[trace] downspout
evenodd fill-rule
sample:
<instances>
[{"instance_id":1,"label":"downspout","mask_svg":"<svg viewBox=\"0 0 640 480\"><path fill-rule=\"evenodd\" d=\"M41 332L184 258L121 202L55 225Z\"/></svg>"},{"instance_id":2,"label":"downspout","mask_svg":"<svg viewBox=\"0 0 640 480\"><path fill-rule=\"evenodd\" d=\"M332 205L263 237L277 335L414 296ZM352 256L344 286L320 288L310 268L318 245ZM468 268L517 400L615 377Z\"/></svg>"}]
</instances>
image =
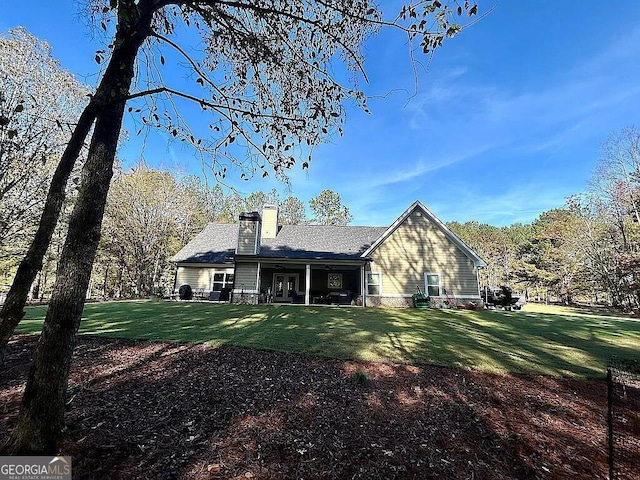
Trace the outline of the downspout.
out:
<instances>
[{"instance_id":1,"label":"downspout","mask_svg":"<svg viewBox=\"0 0 640 480\"><path fill-rule=\"evenodd\" d=\"M370 261L365 261L362 267L361 268L361 279L362 297L362 301L363 307L367 307L367 299L366 278L367 267L370 263Z\"/></svg>"}]
</instances>

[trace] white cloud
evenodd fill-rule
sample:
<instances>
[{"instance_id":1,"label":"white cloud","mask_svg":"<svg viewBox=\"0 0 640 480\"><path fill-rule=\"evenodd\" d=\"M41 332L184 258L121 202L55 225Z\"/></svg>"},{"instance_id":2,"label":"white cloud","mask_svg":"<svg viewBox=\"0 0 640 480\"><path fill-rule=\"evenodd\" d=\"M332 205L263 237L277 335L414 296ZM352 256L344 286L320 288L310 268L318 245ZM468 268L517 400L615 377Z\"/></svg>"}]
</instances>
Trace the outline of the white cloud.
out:
<instances>
[{"instance_id":1,"label":"white cloud","mask_svg":"<svg viewBox=\"0 0 640 480\"><path fill-rule=\"evenodd\" d=\"M410 157L397 159L385 171L371 174L358 182L364 188L373 188L396 184L412 185L418 178L479 157L494 154L499 149L503 155L510 150L515 160L523 156L535 154L554 154L566 147L586 139L607 134L607 130L603 131L603 120L637 99L640 92L640 86L631 76L626 80L620 78L620 70L633 69L635 79L640 73L635 60L640 54L639 28L624 41L617 41L599 53L555 76L555 83L546 83L536 90L518 90L518 84L497 78L494 84L477 84L466 67L448 71L433 80L427 90L411 101L404 113L408 127L429 139L429 145L421 148L416 145L416 153Z\"/></svg>"},{"instance_id":2,"label":"white cloud","mask_svg":"<svg viewBox=\"0 0 640 480\"><path fill-rule=\"evenodd\" d=\"M438 211L448 220L468 221L475 220L496 225L507 225L518 222L529 223L545 211L563 206L567 195L562 188L555 186L538 182L510 185L503 189L497 188L487 192L457 190L455 203L441 200L433 204L434 211Z\"/></svg>"}]
</instances>

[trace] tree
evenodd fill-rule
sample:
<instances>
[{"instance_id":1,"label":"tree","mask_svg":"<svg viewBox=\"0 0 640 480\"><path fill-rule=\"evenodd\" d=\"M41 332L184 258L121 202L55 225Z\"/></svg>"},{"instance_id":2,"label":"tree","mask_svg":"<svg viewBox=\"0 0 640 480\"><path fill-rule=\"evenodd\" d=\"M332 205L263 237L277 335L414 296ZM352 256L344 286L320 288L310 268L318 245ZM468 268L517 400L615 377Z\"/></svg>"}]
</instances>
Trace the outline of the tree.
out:
<instances>
[{"instance_id":1,"label":"tree","mask_svg":"<svg viewBox=\"0 0 640 480\"><path fill-rule=\"evenodd\" d=\"M116 260L118 265L133 287L133 296L148 296L154 292L154 287L158 285L163 271L173 250L177 251L176 236L181 207L181 193L178 185L170 173L150 169L144 165L139 165L130 172L120 174L114 181L109 193L102 232L102 249L107 253L104 257Z\"/></svg>"},{"instance_id":2,"label":"tree","mask_svg":"<svg viewBox=\"0 0 640 480\"><path fill-rule=\"evenodd\" d=\"M624 216L633 216L635 224L640 224L640 130L632 125L610 136L604 143L594 176L589 187L591 191L598 194L599 198L617 215L616 221L620 222ZM625 235L624 229L621 225L621 235Z\"/></svg>"},{"instance_id":3,"label":"tree","mask_svg":"<svg viewBox=\"0 0 640 480\"><path fill-rule=\"evenodd\" d=\"M309 201L310 206L313 213L313 223L321 225L335 225L342 226L347 225L351 222L353 218L349 211L348 207L342 205L342 201L340 195L336 192L329 190L323 190L320 194Z\"/></svg>"},{"instance_id":4,"label":"tree","mask_svg":"<svg viewBox=\"0 0 640 480\"><path fill-rule=\"evenodd\" d=\"M220 220L224 213L225 203L225 196L222 188L218 185L211 187L205 183L197 176L188 176L179 181L180 195L177 224L180 233L179 238L180 246L183 246L205 227L207 223Z\"/></svg>"},{"instance_id":5,"label":"tree","mask_svg":"<svg viewBox=\"0 0 640 480\"><path fill-rule=\"evenodd\" d=\"M594 298L599 291L608 296L614 306L629 309L640 309L640 235L640 131L635 127L627 127L621 131L613 134L603 143L600 158L586 195L572 199L572 209L579 220L580 230L583 242L575 248L581 253L583 261L581 271L584 278L582 283L587 285L591 284Z\"/></svg>"},{"instance_id":6,"label":"tree","mask_svg":"<svg viewBox=\"0 0 640 480\"><path fill-rule=\"evenodd\" d=\"M278 205L278 194L276 190L272 189L268 194L262 191L252 192L245 200L245 206L244 210L248 212L256 211L261 213L265 204L269 204Z\"/></svg>"},{"instance_id":7,"label":"tree","mask_svg":"<svg viewBox=\"0 0 640 480\"><path fill-rule=\"evenodd\" d=\"M566 303L572 303L574 294L574 280L576 268L578 264L575 250L570 240L575 235L575 219L571 211L565 208L556 208L541 214L533 223L533 236L532 240L533 252L529 259L530 264L535 268L538 282L547 289L545 294L551 293Z\"/></svg>"},{"instance_id":8,"label":"tree","mask_svg":"<svg viewBox=\"0 0 640 480\"><path fill-rule=\"evenodd\" d=\"M230 194L225 197L223 210L220 216L220 220L225 223L233 223L238 220L239 214L245 211L246 203L244 198L236 191L232 191Z\"/></svg>"},{"instance_id":9,"label":"tree","mask_svg":"<svg viewBox=\"0 0 640 480\"><path fill-rule=\"evenodd\" d=\"M294 196L287 196L279 205L279 222L282 224L295 225L308 223L307 222L304 203L298 198Z\"/></svg>"},{"instance_id":10,"label":"tree","mask_svg":"<svg viewBox=\"0 0 640 480\"><path fill-rule=\"evenodd\" d=\"M51 209L42 217L42 221L51 230L43 234L41 228L36 241L29 249L29 241L36 230L47 194L47 188L53 177L60 189L54 198L58 212L64 203L66 180L60 181L61 173L56 168L65 146L69 141L74 122L86 101L88 90L58 64L52 56L50 46L38 40L21 27L10 31L8 37L0 37L0 145L0 261L6 269L15 267L19 258L29 250L17 273L14 285L9 293L0 313L0 366L10 336L23 315L22 307L36 275L42 268L43 258L51 239L57 220L50 222ZM65 176L70 176L82 145L76 145L74 158L64 164Z\"/></svg>"},{"instance_id":11,"label":"tree","mask_svg":"<svg viewBox=\"0 0 640 480\"><path fill-rule=\"evenodd\" d=\"M507 234L506 229L474 221L463 223L451 222L446 225L488 263L487 267L480 272L480 278L481 284L494 288L499 284L511 284L511 262L514 253Z\"/></svg>"},{"instance_id":12,"label":"tree","mask_svg":"<svg viewBox=\"0 0 640 480\"><path fill-rule=\"evenodd\" d=\"M584 297L595 303L607 300L616 305L621 305L621 294L616 277L615 261L617 248L612 240L610 226L601 214L600 210L589 195L582 195L571 196L567 202L567 207L575 219L575 228L568 240L577 254L576 277L576 284L578 289Z\"/></svg>"},{"instance_id":13,"label":"tree","mask_svg":"<svg viewBox=\"0 0 640 480\"><path fill-rule=\"evenodd\" d=\"M23 27L9 31L9 37L0 36L0 113L0 258L11 256L16 246L22 246L26 237L33 232L46 196L46 189L61 152L69 137L69 127L77 116L86 100L87 90L68 72L62 69L52 56L50 47L29 34Z\"/></svg>"},{"instance_id":14,"label":"tree","mask_svg":"<svg viewBox=\"0 0 640 480\"><path fill-rule=\"evenodd\" d=\"M229 164L241 169L241 178L256 173L281 175L297 161L289 152L296 145L316 146L335 130L340 131L343 119L342 103L351 97L366 109L365 94L336 82L332 74L335 58L344 58L347 68L364 73L362 47L367 37L383 26L395 27L419 42L426 53L440 45L445 37L455 35L462 28L451 21L451 15L475 14L477 8L468 4L454 9L435 0L404 7L396 18L387 22L373 5L361 0L289 1L285 2L208 0L197 1L133 0L92 1L91 5L106 30L110 21L116 24L114 39L107 52L98 52L99 63L109 57L100 82L78 124L61 164L78 157L74 150L88 135L88 125L95 123L76 204L72 212L56 280L16 424L4 449L11 453L54 452L64 424L65 393L73 349L97 247L123 115L127 102L137 99L147 103L129 106L132 112L140 111L142 125L163 128L209 157L215 175L224 179ZM192 100L214 116L210 125L214 138L206 142L178 116L158 109L161 97L171 106L182 100ZM165 83L159 74L165 61L164 48L168 48L192 69L196 88L179 90ZM183 26L195 26L206 46L201 58L195 58L174 39ZM140 49L145 48L145 61L160 63L136 69L136 60ZM135 84L146 89L130 92L136 70L141 73ZM53 190L57 195L60 189L51 186L47 204ZM237 151L245 152L245 158L238 160Z\"/></svg>"}]
</instances>

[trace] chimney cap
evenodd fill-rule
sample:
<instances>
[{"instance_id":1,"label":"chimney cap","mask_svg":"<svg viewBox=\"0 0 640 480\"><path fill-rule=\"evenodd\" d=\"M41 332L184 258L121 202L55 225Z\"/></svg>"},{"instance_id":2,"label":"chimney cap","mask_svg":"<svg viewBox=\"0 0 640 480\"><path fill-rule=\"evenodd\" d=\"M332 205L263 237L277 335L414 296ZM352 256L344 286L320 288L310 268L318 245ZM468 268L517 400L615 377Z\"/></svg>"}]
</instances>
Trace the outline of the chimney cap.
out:
<instances>
[{"instance_id":1,"label":"chimney cap","mask_svg":"<svg viewBox=\"0 0 640 480\"><path fill-rule=\"evenodd\" d=\"M241 220L248 220L259 221L261 217L259 213L255 211L253 212L244 212L240 213L239 218Z\"/></svg>"}]
</instances>

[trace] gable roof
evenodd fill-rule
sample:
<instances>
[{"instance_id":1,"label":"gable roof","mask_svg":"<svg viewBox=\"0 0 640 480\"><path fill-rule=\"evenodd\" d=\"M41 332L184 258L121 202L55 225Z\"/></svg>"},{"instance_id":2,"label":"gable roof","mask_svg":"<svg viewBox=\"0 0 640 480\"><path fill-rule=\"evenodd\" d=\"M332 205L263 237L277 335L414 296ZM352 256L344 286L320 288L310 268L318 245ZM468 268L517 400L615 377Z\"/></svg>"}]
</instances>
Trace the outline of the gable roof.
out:
<instances>
[{"instance_id":1,"label":"gable roof","mask_svg":"<svg viewBox=\"0 0 640 480\"><path fill-rule=\"evenodd\" d=\"M387 227L305 225L282 225L279 229L275 239L261 239L259 255L250 257L300 259L355 260L361 260L363 252L385 231ZM235 254L238 232L238 224L229 224L211 223L170 260L180 263L231 263L234 257L242 257Z\"/></svg>"},{"instance_id":2,"label":"gable roof","mask_svg":"<svg viewBox=\"0 0 640 480\"><path fill-rule=\"evenodd\" d=\"M483 267L487 265L480 257L419 201L416 201L400 215L390 227L311 225L284 225L279 227L276 238L260 239L260 252L250 258L346 260L364 260L382 243L417 209L439 229L469 258L473 261L476 267ZM238 224L209 223L196 237L171 258L172 263L197 263L232 264L235 258L243 256L236 254L238 231Z\"/></svg>"},{"instance_id":3,"label":"gable roof","mask_svg":"<svg viewBox=\"0 0 640 480\"><path fill-rule=\"evenodd\" d=\"M474 262L474 266L479 267L487 267L486 262L481 258L467 245L456 235L426 207L419 201L415 201L412 205L405 210L396 220L362 255L364 257L368 256L394 232L414 211L419 210L423 213L426 218L430 220L432 224L442 231L446 237L450 240L469 258Z\"/></svg>"}]
</instances>

